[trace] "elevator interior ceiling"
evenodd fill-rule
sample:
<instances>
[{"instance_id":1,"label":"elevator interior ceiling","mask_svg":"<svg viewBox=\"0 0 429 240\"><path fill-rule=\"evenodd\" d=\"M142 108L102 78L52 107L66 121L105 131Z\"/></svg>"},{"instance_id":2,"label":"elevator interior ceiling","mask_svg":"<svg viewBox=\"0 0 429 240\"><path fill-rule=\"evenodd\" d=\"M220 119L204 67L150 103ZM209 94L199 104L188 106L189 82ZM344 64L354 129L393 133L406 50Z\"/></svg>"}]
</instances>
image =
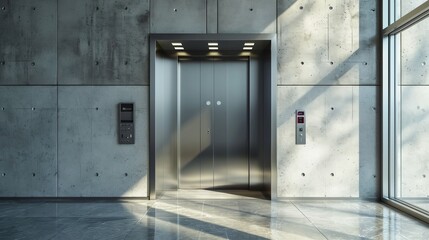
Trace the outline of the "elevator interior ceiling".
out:
<instances>
[{"instance_id":1,"label":"elevator interior ceiling","mask_svg":"<svg viewBox=\"0 0 429 240\"><path fill-rule=\"evenodd\" d=\"M173 53L191 53L198 53L205 54L214 53L218 53L222 55L247 55L251 53L253 54L262 52L270 45L270 41L264 40L158 40L158 45L164 52ZM209 43L217 43L218 50L209 50ZM179 51L174 48L173 43L180 43L184 50L179 50ZM253 46L245 46L248 47L252 47L252 50L244 50L245 43L254 43Z\"/></svg>"}]
</instances>

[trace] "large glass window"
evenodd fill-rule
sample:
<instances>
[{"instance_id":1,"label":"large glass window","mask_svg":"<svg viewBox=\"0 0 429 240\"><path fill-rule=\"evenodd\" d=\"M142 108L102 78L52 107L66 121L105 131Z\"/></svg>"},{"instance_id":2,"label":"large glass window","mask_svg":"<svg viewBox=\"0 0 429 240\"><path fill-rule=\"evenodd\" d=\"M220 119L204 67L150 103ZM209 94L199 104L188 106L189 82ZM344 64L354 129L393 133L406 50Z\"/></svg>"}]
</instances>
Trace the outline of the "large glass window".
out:
<instances>
[{"instance_id":1,"label":"large glass window","mask_svg":"<svg viewBox=\"0 0 429 240\"><path fill-rule=\"evenodd\" d=\"M383 200L424 220L429 222L429 43L429 1L384 0L384 8L383 66Z\"/></svg>"},{"instance_id":2,"label":"large glass window","mask_svg":"<svg viewBox=\"0 0 429 240\"><path fill-rule=\"evenodd\" d=\"M407 14L422 4L428 0L399 0L400 2L400 16L403 16Z\"/></svg>"},{"instance_id":3,"label":"large glass window","mask_svg":"<svg viewBox=\"0 0 429 240\"><path fill-rule=\"evenodd\" d=\"M428 42L429 36L429 17L422 21L401 32L400 37L400 75L398 90L400 94L397 109L399 124L399 137L398 146L399 154L396 161L397 165L397 176L399 179L397 189L397 198L420 207L429 211L429 73L428 69L429 65L429 46Z\"/></svg>"}]
</instances>

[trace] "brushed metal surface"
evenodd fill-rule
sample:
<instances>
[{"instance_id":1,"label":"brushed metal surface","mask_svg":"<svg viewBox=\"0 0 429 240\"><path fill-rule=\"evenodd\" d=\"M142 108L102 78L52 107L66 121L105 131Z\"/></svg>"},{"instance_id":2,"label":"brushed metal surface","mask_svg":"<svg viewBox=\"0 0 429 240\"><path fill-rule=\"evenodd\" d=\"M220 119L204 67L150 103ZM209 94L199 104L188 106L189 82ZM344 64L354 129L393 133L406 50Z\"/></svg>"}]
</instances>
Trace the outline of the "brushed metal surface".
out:
<instances>
[{"instance_id":1,"label":"brushed metal surface","mask_svg":"<svg viewBox=\"0 0 429 240\"><path fill-rule=\"evenodd\" d=\"M229 171L227 151L227 144L229 143L227 137L227 110L226 105L229 103L226 103L227 95L226 88L227 90L227 68L226 70L227 62L220 62L215 65L214 82L214 92L216 105L214 109L214 115L215 120L214 125L214 143L215 147L214 156L214 166L213 170L214 174L214 187L220 188L221 187L226 187L228 184L228 171ZM224 105L220 104L224 101ZM218 101L220 103L218 106Z\"/></svg>"},{"instance_id":2,"label":"brushed metal surface","mask_svg":"<svg viewBox=\"0 0 429 240\"><path fill-rule=\"evenodd\" d=\"M264 130L263 126L264 120L264 116L263 111L264 107L263 102L263 91L264 87L263 83L264 75L263 77L264 69L264 59L260 56L252 56L249 61L249 188L253 190L258 189L263 189L264 179L264 162L269 160L263 156L264 146L263 142Z\"/></svg>"},{"instance_id":3,"label":"brushed metal surface","mask_svg":"<svg viewBox=\"0 0 429 240\"><path fill-rule=\"evenodd\" d=\"M249 185L249 137L248 82L248 61L198 61L180 61L181 77L180 96L180 147L181 151L180 158L180 188L236 188L247 189Z\"/></svg>"},{"instance_id":4,"label":"brushed metal surface","mask_svg":"<svg viewBox=\"0 0 429 240\"><path fill-rule=\"evenodd\" d=\"M227 181L226 188L235 188L246 189L249 185L249 158L248 154L249 144L249 127L248 94L248 62L240 61L235 61L222 64L226 69L221 68L216 72L223 71L227 72L226 73L225 89L226 95L225 103L218 107L226 108L226 120L225 124L226 136L226 161L227 171L218 173L220 175L227 173L224 177ZM224 187L215 185L215 187Z\"/></svg>"},{"instance_id":5,"label":"brushed metal surface","mask_svg":"<svg viewBox=\"0 0 429 240\"><path fill-rule=\"evenodd\" d=\"M158 159L156 162L156 186L159 191L174 189L177 189L178 184L177 163L177 137L176 133L178 128L177 109L178 90L177 75L177 60L161 53L157 52L158 63L155 69L157 76L157 94L164 96L156 103L157 111L155 112L157 119L156 129L159 134L155 139L156 145L158 150L156 155Z\"/></svg>"},{"instance_id":6,"label":"brushed metal surface","mask_svg":"<svg viewBox=\"0 0 429 240\"><path fill-rule=\"evenodd\" d=\"M180 89L180 141L179 145L180 151L180 164L179 187L182 188L200 188L200 167L201 163L200 159L201 147L201 114L200 109L201 83L200 79L201 71L201 67L199 62L186 62L180 64L181 68Z\"/></svg>"},{"instance_id":7,"label":"brushed metal surface","mask_svg":"<svg viewBox=\"0 0 429 240\"><path fill-rule=\"evenodd\" d=\"M214 73L214 66L209 62L201 62L201 106L201 159L200 157L201 165L201 170L200 174L201 178L201 188L212 188L213 186L213 142L214 131L213 126L214 117L213 113L214 103L215 100L213 95ZM205 104L208 101L210 101L210 105Z\"/></svg>"}]
</instances>

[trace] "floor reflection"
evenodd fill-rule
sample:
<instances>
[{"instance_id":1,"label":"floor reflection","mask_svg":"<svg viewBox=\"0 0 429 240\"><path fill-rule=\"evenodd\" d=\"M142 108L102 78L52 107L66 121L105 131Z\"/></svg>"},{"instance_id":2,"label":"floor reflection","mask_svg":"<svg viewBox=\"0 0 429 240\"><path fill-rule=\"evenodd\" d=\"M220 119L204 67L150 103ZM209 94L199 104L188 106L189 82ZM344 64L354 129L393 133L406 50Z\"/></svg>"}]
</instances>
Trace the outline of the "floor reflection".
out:
<instances>
[{"instance_id":1,"label":"floor reflection","mask_svg":"<svg viewBox=\"0 0 429 240\"><path fill-rule=\"evenodd\" d=\"M356 200L296 200L272 201L246 194L235 195L231 192L196 191L179 190L181 191L167 192L156 201L141 200L116 202L102 201L75 202L35 201L0 201L0 239L163 239L312 239L429 239L429 227L423 223L376 202Z\"/></svg>"}]
</instances>

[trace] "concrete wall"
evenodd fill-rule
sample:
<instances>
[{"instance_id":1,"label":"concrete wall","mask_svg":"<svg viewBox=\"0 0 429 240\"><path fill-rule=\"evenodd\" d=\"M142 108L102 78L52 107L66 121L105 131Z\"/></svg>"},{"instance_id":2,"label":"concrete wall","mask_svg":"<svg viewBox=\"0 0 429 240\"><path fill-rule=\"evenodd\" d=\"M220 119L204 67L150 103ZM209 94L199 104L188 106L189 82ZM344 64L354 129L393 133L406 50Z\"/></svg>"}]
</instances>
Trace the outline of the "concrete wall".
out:
<instances>
[{"instance_id":1,"label":"concrete wall","mask_svg":"<svg viewBox=\"0 0 429 240\"><path fill-rule=\"evenodd\" d=\"M1 148L0 155L0 196L55 196L56 192L57 166L57 87L49 86L36 86L32 87L24 86L0 86L0 144Z\"/></svg>"},{"instance_id":2,"label":"concrete wall","mask_svg":"<svg viewBox=\"0 0 429 240\"><path fill-rule=\"evenodd\" d=\"M278 85L278 141L277 145L278 177L278 196L283 197L360 197L367 198L376 197L379 192L380 170L378 117L380 113L377 102L379 87L376 70L377 8L377 1L342 1L338 0L324 1L302 1L280 0L278 4ZM307 120L307 144L303 146L294 144L294 112L297 108L306 110Z\"/></svg>"},{"instance_id":3,"label":"concrete wall","mask_svg":"<svg viewBox=\"0 0 429 240\"><path fill-rule=\"evenodd\" d=\"M58 0L58 84L63 85L147 85L149 76L148 71L149 66L148 61L149 5L148 1L133 0L115 1L109 1L99 0L95 1L85 0L70 1L66 0Z\"/></svg>"},{"instance_id":4,"label":"concrete wall","mask_svg":"<svg viewBox=\"0 0 429 240\"><path fill-rule=\"evenodd\" d=\"M148 1L129 0L120 2L79 0L75 1L55 0L30 1L26 0L0 2L0 31L7 34L0 34L0 133L0 196L91 197L111 197L124 196L147 197L148 149L148 102L149 98L148 75L148 57L149 5ZM135 145L118 145L117 134L118 102L135 102Z\"/></svg>"},{"instance_id":5,"label":"concrete wall","mask_svg":"<svg viewBox=\"0 0 429 240\"><path fill-rule=\"evenodd\" d=\"M57 26L57 5L55 0L43 0L39 1L23 0L10 1L0 0L0 16L1 20L0 25L1 36L0 55L0 85L37 85L56 84L57 68L56 70L57 50L56 32Z\"/></svg>"},{"instance_id":6,"label":"concrete wall","mask_svg":"<svg viewBox=\"0 0 429 240\"><path fill-rule=\"evenodd\" d=\"M58 86L58 195L70 197L79 196L96 196L100 197L123 196L147 196L148 131L148 86L104 86L100 87L76 86ZM134 102L135 140L135 145L118 145L117 124L119 102Z\"/></svg>"},{"instance_id":7,"label":"concrete wall","mask_svg":"<svg viewBox=\"0 0 429 240\"><path fill-rule=\"evenodd\" d=\"M0 13L0 31L10 33L0 35L0 92L5 110L1 112L0 140L1 146L7 146L0 156L0 178L10 180L0 182L0 196L146 196L147 191L148 111L148 33L278 33L278 153L278 197L376 197L378 193L379 174L378 97L379 82L376 76L377 2L369 0L338 0L318 1L296 0L163 0L89 1L44 0L40 1L19 0L13 1L0 0L0 7L5 7ZM126 146L116 144L115 104L121 101L134 101L137 109L136 145ZM294 144L294 112L296 108L306 109L308 121L308 144L302 147ZM35 97L48 101L32 110ZM47 112L45 120L37 115L39 108ZM35 187L33 180L39 176L41 183ZM33 176L36 167L44 168ZM8 140L10 135L15 135L16 140ZM37 85L46 85L42 92ZM50 133L44 136L39 130ZM35 149L35 155L30 154L31 149Z\"/></svg>"}]
</instances>

